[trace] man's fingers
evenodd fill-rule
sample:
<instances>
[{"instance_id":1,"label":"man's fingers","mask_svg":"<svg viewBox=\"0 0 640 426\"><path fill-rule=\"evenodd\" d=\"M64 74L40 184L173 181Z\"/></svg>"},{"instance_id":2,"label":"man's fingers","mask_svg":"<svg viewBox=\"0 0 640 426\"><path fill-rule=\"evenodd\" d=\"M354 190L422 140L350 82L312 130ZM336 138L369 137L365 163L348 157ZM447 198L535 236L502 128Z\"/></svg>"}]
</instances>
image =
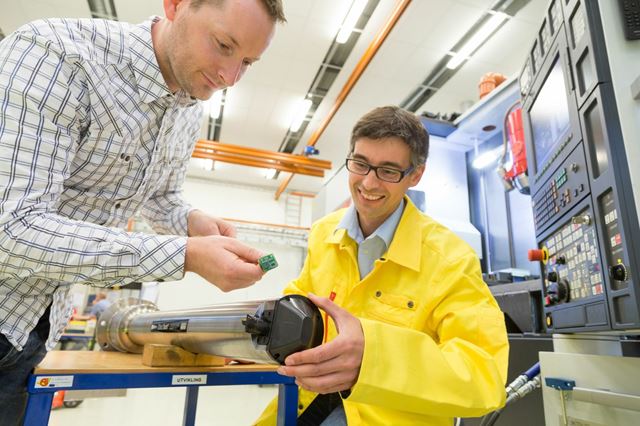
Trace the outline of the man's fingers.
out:
<instances>
[{"instance_id":1,"label":"man's fingers","mask_svg":"<svg viewBox=\"0 0 640 426\"><path fill-rule=\"evenodd\" d=\"M265 273L257 263L249 260L244 257L253 252L259 253L259 251L243 244L237 240L227 237L216 237L223 243L219 246L223 251L219 260L224 267L221 271L221 281L215 283L221 290L226 291L247 287L260 280Z\"/></svg>"},{"instance_id":2,"label":"man's fingers","mask_svg":"<svg viewBox=\"0 0 640 426\"><path fill-rule=\"evenodd\" d=\"M294 365L290 366L288 365L282 366L278 368L278 373L284 375L292 377L316 377L342 371L344 370L344 364L338 357L319 363L314 363Z\"/></svg>"},{"instance_id":3,"label":"man's fingers","mask_svg":"<svg viewBox=\"0 0 640 426\"><path fill-rule=\"evenodd\" d=\"M296 378L296 384L304 389L314 392L324 394L349 389L354 385L353 380L349 378L346 378L344 374L337 373L335 374L331 374L319 377L305 378Z\"/></svg>"},{"instance_id":4,"label":"man's fingers","mask_svg":"<svg viewBox=\"0 0 640 426\"><path fill-rule=\"evenodd\" d=\"M258 259L264 255L262 252L252 247L246 245L237 240L229 237L226 241L225 248L234 254L241 259L249 263L258 264Z\"/></svg>"},{"instance_id":5,"label":"man's fingers","mask_svg":"<svg viewBox=\"0 0 640 426\"><path fill-rule=\"evenodd\" d=\"M340 332L341 326L345 321L346 319L352 316L346 311L329 299L325 297L319 297L312 293L308 293L308 298L317 306L321 309L325 311L333 320L339 333Z\"/></svg>"},{"instance_id":6,"label":"man's fingers","mask_svg":"<svg viewBox=\"0 0 640 426\"><path fill-rule=\"evenodd\" d=\"M221 235L233 238L237 238L237 232L235 226L229 222L226 221L221 219L217 219L217 224Z\"/></svg>"},{"instance_id":7,"label":"man's fingers","mask_svg":"<svg viewBox=\"0 0 640 426\"><path fill-rule=\"evenodd\" d=\"M335 340L331 341L331 342L309 349L289 355L285 360L285 364L289 366L307 364L315 364L328 361L329 360L337 357L341 354L337 347Z\"/></svg>"}]
</instances>

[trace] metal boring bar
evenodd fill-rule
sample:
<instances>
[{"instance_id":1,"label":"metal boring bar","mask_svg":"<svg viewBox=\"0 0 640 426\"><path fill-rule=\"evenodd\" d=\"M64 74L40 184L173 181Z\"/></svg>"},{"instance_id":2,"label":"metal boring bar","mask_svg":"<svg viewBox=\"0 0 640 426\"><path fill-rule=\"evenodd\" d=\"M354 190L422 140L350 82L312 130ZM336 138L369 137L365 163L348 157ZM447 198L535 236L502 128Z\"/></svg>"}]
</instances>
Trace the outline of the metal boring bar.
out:
<instances>
[{"instance_id":1,"label":"metal boring bar","mask_svg":"<svg viewBox=\"0 0 640 426\"><path fill-rule=\"evenodd\" d=\"M190 352L207 354L240 360L271 364L284 364L284 359L290 354L317 346L322 343L324 327L320 311L308 298L298 295L288 295L278 299L214 305L210 307L189 310L161 311L152 303L133 299L122 299L113 304L101 315L97 326L96 337L101 349L125 352L141 353L145 344L163 344L179 346Z\"/></svg>"}]
</instances>

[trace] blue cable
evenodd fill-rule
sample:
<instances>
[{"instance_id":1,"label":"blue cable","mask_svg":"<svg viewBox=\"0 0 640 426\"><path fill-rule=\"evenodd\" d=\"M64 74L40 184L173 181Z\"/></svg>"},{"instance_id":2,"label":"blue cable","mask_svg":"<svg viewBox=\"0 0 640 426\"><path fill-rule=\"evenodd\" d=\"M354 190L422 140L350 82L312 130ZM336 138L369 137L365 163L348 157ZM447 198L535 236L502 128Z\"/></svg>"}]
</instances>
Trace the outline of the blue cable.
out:
<instances>
[{"instance_id":1,"label":"blue cable","mask_svg":"<svg viewBox=\"0 0 640 426\"><path fill-rule=\"evenodd\" d=\"M528 378L530 380L534 378L536 376L540 374L540 365L538 361L536 364L535 364L531 367L524 373Z\"/></svg>"}]
</instances>

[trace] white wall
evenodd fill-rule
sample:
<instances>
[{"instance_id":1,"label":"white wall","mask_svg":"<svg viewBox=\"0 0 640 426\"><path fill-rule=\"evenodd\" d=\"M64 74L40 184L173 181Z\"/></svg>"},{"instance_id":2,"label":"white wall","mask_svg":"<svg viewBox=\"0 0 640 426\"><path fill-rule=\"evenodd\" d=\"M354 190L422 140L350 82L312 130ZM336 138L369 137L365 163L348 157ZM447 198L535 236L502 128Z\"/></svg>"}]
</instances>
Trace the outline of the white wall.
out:
<instances>
[{"instance_id":1,"label":"white wall","mask_svg":"<svg viewBox=\"0 0 640 426\"><path fill-rule=\"evenodd\" d=\"M437 137L431 137L431 143L425 171L421 180L413 189L426 192L426 213L430 216L439 221L447 220L468 222L470 218L465 153L454 149L448 149L445 145L447 141Z\"/></svg>"},{"instance_id":2,"label":"white wall","mask_svg":"<svg viewBox=\"0 0 640 426\"><path fill-rule=\"evenodd\" d=\"M280 265L266 274L261 281L248 288L225 293L195 274L189 272L180 282L167 282L160 285L158 307L162 310L196 308L221 303L250 300L259 300L278 297L286 284L297 276L302 266L306 249L281 244L249 242L248 244L259 249L265 253L273 253ZM275 191L271 189L253 187L188 178L184 186L185 197L195 207L214 215L228 218L280 224L284 224L285 212L285 195L278 201L274 200ZM310 224L311 199L303 198L302 216L304 227Z\"/></svg>"},{"instance_id":3,"label":"white wall","mask_svg":"<svg viewBox=\"0 0 640 426\"><path fill-rule=\"evenodd\" d=\"M252 187L233 183L213 181L188 177L183 187L186 199L195 207L217 216L230 218L279 224L285 224L285 209L287 194L283 194L277 202L275 198L275 188ZM300 226L306 227L310 226L311 220L310 216L312 199L307 197L302 197L302 221Z\"/></svg>"},{"instance_id":4,"label":"white wall","mask_svg":"<svg viewBox=\"0 0 640 426\"><path fill-rule=\"evenodd\" d=\"M312 215L313 222L317 220L329 213L337 209L343 202L351 197L348 184L348 172L344 166L337 173L330 177L314 200Z\"/></svg>"}]
</instances>

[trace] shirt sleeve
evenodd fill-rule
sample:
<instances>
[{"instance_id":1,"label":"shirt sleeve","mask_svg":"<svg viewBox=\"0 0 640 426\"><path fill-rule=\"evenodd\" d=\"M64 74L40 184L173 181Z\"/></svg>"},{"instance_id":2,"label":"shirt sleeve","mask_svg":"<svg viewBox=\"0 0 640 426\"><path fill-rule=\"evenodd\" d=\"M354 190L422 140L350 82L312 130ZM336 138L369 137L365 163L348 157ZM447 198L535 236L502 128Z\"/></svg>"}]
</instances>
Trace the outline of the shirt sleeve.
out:
<instances>
[{"instance_id":1,"label":"shirt sleeve","mask_svg":"<svg viewBox=\"0 0 640 426\"><path fill-rule=\"evenodd\" d=\"M467 256L444 268L439 275L445 278L433 287L437 289L427 303L426 311L430 312L423 331L362 318L361 322L365 337L365 348L360 375L347 400L413 413L459 417L479 416L504 406L508 355L508 343L503 314L481 279L477 259ZM426 330L436 330L435 334Z\"/></svg>"},{"instance_id":2,"label":"shirt sleeve","mask_svg":"<svg viewBox=\"0 0 640 426\"><path fill-rule=\"evenodd\" d=\"M82 123L88 121L89 107L83 101L88 90L78 58L63 51L60 44L23 29L11 35L0 44L0 132L0 280L42 279L74 283L91 283L103 286L120 285L135 281L177 280L183 277L185 237L150 236L73 220L58 214L55 207L64 188L65 178L69 173L77 145L82 137Z\"/></svg>"}]
</instances>

